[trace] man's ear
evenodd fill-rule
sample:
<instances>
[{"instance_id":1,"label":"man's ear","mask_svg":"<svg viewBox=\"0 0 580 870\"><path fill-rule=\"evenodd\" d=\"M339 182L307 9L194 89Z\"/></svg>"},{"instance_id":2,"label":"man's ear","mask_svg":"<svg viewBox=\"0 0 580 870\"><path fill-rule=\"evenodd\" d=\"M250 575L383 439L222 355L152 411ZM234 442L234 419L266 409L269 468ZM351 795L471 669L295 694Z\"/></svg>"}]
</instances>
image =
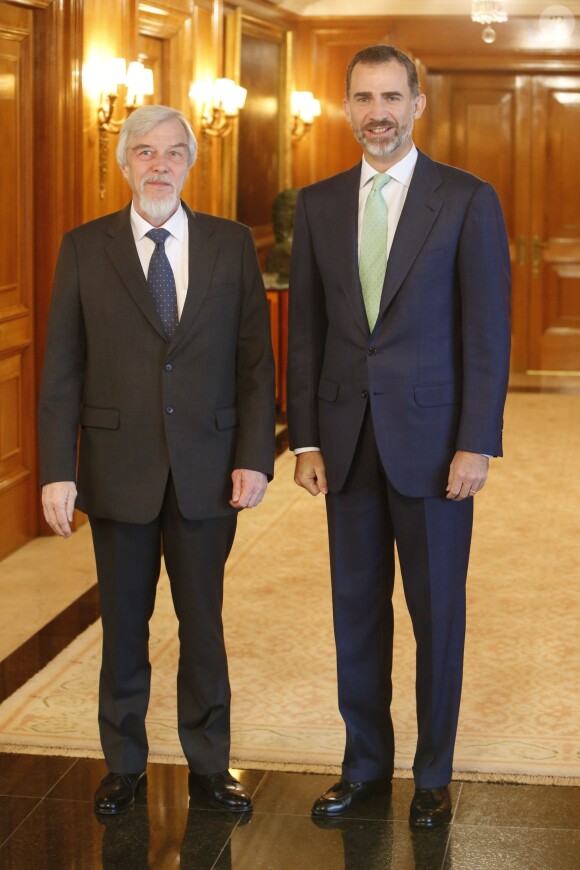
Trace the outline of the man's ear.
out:
<instances>
[{"instance_id":1,"label":"man's ear","mask_svg":"<svg viewBox=\"0 0 580 870\"><path fill-rule=\"evenodd\" d=\"M425 109L426 105L426 97L424 93L420 93L415 100L414 112L413 116L415 120L419 119L423 113Z\"/></svg>"}]
</instances>

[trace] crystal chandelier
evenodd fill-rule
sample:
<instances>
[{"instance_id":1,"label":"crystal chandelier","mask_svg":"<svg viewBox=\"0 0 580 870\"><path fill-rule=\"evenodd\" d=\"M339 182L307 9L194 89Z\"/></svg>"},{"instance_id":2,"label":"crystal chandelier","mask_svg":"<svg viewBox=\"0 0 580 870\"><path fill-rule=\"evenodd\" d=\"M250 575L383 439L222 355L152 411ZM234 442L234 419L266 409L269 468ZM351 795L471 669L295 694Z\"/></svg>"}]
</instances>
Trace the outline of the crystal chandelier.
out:
<instances>
[{"instance_id":1,"label":"crystal chandelier","mask_svg":"<svg viewBox=\"0 0 580 870\"><path fill-rule=\"evenodd\" d=\"M502 23L507 21L508 17L506 7L506 0L472 0L471 18L475 22L485 25L482 32L482 38L485 43L493 43L496 37L496 33L491 24Z\"/></svg>"}]
</instances>

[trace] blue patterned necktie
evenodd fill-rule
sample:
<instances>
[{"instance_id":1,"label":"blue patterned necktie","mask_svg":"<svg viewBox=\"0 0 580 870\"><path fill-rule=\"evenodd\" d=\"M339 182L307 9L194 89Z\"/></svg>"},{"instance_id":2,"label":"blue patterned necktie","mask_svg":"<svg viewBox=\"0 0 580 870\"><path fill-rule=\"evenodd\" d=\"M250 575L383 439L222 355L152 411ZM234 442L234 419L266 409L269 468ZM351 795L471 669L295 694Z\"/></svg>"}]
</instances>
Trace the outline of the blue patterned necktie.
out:
<instances>
[{"instance_id":1,"label":"blue patterned necktie","mask_svg":"<svg viewBox=\"0 0 580 870\"><path fill-rule=\"evenodd\" d=\"M165 250L165 241L170 234L168 230L161 228L156 228L145 233L156 245L150 260L147 280L154 303L168 338L171 338L177 327L179 321L178 314L175 278Z\"/></svg>"},{"instance_id":2,"label":"blue patterned necktie","mask_svg":"<svg viewBox=\"0 0 580 870\"><path fill-rule=\"evenodd\" d=\"M387 256L387 240L388 218L387 206L382 193L382 188L391 181L391 177L383 173L377 173L373 179L373 185L367 199L364 212L359 261L359 272L363 294L363 299L371 334L377 321L386 270Z\"/></svg>"}]
</instances>

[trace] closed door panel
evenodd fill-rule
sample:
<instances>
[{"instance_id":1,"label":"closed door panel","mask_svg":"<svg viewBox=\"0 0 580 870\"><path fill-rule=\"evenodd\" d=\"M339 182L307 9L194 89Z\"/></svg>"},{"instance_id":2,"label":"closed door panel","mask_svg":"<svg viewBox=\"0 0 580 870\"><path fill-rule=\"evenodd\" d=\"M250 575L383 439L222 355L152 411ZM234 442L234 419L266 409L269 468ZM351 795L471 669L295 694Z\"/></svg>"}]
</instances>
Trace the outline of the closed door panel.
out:
<instances>
[{"instance_id":1,"label":"closed door panel","mask_svg":"<svg viewBox=\"0 0 580 870\"><path fill-rule=\"evenodd\" d=\"M534 84L534 126L531 144L533 159L532 248L532 274L530 292L530 369L542 371L580 371L580 175L577 151L580 138L580 77L568 76L536 77Z\"/></svg>"},{"instance_id":2,"label":"closed door panel","mask_svg":"<svg viewBox=\"0 0 580 870\"><path fill-rule=\"evenodd\" d=\"M528 320L528 305L531 251L529 234L531 166L530 147L531 111L531 77L513 74L451 73L431 75L429 82L429 107L433 120L432 152L437 159L464 169L492 183L498 194L505 218L510 246L513 284L512 305L512 366L517 370L527 366Z\"/></svg>"},{"instance_id":3,"label":"closed door panel","mask_svg":"<svg viewBox=\"0 0 580 870\"><path fill-rule=\"evenodd\" d=\"M33 251L32 224L32 141L31 128L32 82L31 78L32 40L32 13L27 10L0 7L0 124L7 170L3 175L0 203L0 559L36 535L35 432L33 331L32 255Z\"/></svg>"}]
</instances>

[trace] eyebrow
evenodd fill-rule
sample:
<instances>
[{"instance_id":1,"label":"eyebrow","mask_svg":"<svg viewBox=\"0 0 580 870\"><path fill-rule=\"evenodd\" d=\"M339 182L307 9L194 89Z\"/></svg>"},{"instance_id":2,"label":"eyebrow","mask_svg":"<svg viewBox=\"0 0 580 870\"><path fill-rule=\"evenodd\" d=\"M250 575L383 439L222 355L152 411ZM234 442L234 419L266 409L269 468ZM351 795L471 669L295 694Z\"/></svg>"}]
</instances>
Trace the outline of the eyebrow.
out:
<instances>
[{"instance_id":1,"label":"eyebrow","mask_svg":"<svg viewBox=\"0 0 580 870\"><path fill-rule=\"evenodd\" d=\"M390 97L397 96L401 97L404 95L400 92L396 91L389 91L385 92L381 92L380 97ZM353 97L369 97L373 96L373 92L369 91L361 91L354 93Z\"/></svg>"},{"instance_id":2,"label":"eyebrow","mask_svg":"<svg viewBox=\"0 0 580 870\"><path fill-rule=\"evenodd\" d=\"M138 150L143 148L147 148L155 150L151 144L145 143L139 143L131 147L131 150ZM178 143L169 146L167 150L172 150L177 148L181 148L188 149L187 143Z\"/></svg>"}]
</instances>

